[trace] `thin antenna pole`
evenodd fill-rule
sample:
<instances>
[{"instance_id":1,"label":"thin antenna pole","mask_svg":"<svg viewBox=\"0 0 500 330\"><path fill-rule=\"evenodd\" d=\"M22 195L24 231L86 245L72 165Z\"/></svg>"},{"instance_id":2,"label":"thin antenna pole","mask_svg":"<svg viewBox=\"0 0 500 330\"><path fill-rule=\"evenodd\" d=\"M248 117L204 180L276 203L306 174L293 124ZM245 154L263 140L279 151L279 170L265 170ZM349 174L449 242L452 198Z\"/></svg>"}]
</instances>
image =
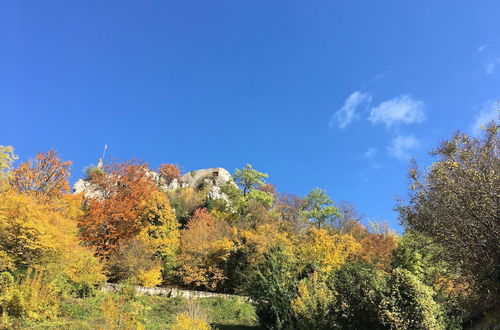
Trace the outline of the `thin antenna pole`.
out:
<instances>
[{"instance_id":1,"label":"thin antenna pole","mask_svg":"<svg viewBox=\"0 0 500 330\"><path fill-rule=\"evenodd\" d=\"M103 167L104 159L107 148L107 144L105 144L102 156L103 157L99 159L98 163L97 168L102 169Z\"/></svg>"},{"instance_id":2,"label":"thin antenna pole","mask_svg":"<svg viewBox=\"0 0 500 330\"><path fill-rule=\"evenodd\" d=\"M107 144L105 144L102 157L103 161L104 161L106 151L108 147Z\"/></svg>"}]
</instances>

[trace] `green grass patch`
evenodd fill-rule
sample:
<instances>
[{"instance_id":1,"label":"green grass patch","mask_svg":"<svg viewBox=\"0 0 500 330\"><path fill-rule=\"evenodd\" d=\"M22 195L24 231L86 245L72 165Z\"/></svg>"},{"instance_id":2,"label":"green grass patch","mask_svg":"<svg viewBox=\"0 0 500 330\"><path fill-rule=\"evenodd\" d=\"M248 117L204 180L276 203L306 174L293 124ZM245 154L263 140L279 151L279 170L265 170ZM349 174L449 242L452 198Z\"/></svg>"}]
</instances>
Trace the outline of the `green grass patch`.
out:
<instances>
[{"instance_id":1,"label":"green grass patch","mask_svg":"<svg viewBox=\"0 0 500 330\"><path fill-rule=\"evenodd\" d=\"M35 323L27 322L22 322L18 328L25 329L94 329L105 328L106 324L102 310L103 300L112 293L99 292L95 297L79 298L66 298L61 303L59 319ZM217 329L257 329L258 323L254 306L248 302L236 298L232 299L218 298L206 298L193 300L208 315L211 322ZM169 329L175 319L176 314L184 311L191 302L182 298L170 298L158 296L138 296L133 299L143 306L143 321L146 329Z\"/></svg>"}]
</instances>

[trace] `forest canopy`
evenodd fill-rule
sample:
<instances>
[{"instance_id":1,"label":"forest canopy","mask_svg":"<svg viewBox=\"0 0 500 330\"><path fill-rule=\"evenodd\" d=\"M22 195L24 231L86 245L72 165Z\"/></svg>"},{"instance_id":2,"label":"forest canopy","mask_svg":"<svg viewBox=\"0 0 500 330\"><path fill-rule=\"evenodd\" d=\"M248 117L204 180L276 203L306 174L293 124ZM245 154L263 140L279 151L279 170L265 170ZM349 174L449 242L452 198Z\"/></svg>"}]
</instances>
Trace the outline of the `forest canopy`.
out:
<instances>
[{"instance_id":1,"label":"forest canopy","mask_svg":"<svg viewBox=\"0 0 500 330\"><path fill-rule=\"evenodd\" d=\"M42 152L14 167L17 157L12 146L0 146L0 312L2 327L12 326L20 318L34 323L60 316L62 297L69 295L83 299L94 295L105 282L147 286L174 286L189 289L250 296L254 303L261 325L274 329L458 329L482 314L496 321L494 312L499 303L500 249L500 169L498 125L491 123L480 139L458 132L430 153L437 158L431 166L422 170L414 163L410 169L409 199L397 205L404 233L398 236L384 224L367 225L351 203L334 201L324 189L316 188L304 196L283 193L267 181L270 177L248 165L234 172L233 180L217 186L217 174L196 186L165 187L182 178L179 167L170 163L161 165L157 176L147 163L134 160L89 169L85 178L86 190L75 195L69 191L71 161L61 160L56 151ZM177 322L208 327L182 313ZM114 308L112 300L105 308Z\"/></svg>"}]
</instances>

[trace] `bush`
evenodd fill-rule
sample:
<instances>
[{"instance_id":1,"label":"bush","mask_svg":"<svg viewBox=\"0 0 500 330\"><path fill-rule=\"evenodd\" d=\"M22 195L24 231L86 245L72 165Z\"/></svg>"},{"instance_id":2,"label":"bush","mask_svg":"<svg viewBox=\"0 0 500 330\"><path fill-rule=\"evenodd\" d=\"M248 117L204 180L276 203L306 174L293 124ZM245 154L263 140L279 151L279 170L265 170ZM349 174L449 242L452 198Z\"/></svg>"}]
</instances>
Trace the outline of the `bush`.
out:
<instances>
[{"instance_id":1,"label":"bush","mask_svg":"<svg viewBox=\"0 0 500 330\"><path fill-rule=\"evenodd\" d=\"M197 302L193 300L188 300L183 308L183 310L179 313L176 316L175 322L171 329L174 330L207 330L211 329L209 322L209 317L207 311Z\"/></svg>"},{"instance_id":2,"label":"bush","mask_svg":"<svg viewBox=\"0 0 500 330\"><path fill-rule=\"evenodd\" d=\"M209 298L200 300L200 305L208 311L210 321L217 324L222 323L226 325L242 325L240 324L254 325L258 324L257 316L255 312L255 309L251 303L235 298L230 299L224 298Z\"/></svg>"},{"instance_id":3,"label":"bush","mask_svg":"<svg viewBox=\"0 0 500 330\"><path fill-rule=\"evenodd\" d=\"M110 294L102 303L102 310L105 319L106 325L105 329L110 330L133 329L143 329L143 314L144 309L143 305L135 301L126 295L114 295Z\"/></svg>"},{"instance_id":4,"label":"bush","mask_svg":"<svg viewBox=\"0 0 500 330\"><path fill-rule=\"evenodd\" d=\"M176 316L176 321L172 327L170 328L173 330L209 330L211 329L210 325L203 321L203 320L195 318L195 319L190 318L186 313L181 313Z\"/></svg>"},{"instance_id":5,"label":"bush","mask_svg":"<svg viewBox=\"0 0 500 330\"><path fill-rule=\"evenodd\" d=\"M60 291L52 282L48 281L43 277L41 272L33 272L29 271L20 282L12 282L12 276L3 273L1 277L3 284L3 289L0 297L2 316L6 315L13 318L23 318L28 320L39 321L49 319L55 319L59 311Z\"/></svg>"},{"instance_id":6,"label":"bush","mask_svg":"<svg viewBox=\"0 0 500 330\"><path fill-rule=\"evenodd\" d=\"M104 174L104 172L101 168L94 166L89 166L85 168L84 171L87 177L87 179L91 178L94 176L99 176Z\"/></svg>"},{"instance_id":7,"label":"bush","mask_svg":"<svg viewBox=\"0 0 500 330\"><path fill-rule=\"evenodd\" d=\"M385 285L385 279L382 275L378 275L374 266L370 264L360 263L347 263L340 270L330 273L328 277L315 273L310 277L300 282L298 288L298 297L293 301L292 306L297 320L297 324L300 329L382 329L386 328L379 320L378 313L379 305L384 293Z\"/></svg>"}]
</instances>

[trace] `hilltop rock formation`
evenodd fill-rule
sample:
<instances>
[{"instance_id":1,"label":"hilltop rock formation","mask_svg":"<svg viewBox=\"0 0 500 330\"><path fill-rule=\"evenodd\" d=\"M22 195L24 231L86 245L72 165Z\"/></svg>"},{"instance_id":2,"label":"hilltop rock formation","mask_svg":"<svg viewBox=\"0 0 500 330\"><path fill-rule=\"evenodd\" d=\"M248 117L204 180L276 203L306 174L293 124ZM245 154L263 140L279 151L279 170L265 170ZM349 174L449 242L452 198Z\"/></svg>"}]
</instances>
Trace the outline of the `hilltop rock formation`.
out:
<instances>
[{"instance_id":1,"label":"hilltop rock formation","mask_svg":"<svg viewBox=\"0 0 500 330\"><path fill-rule=\"evenodd\" d=\"M219 167L215 168L203 169L189 172L183 175L178 179L174 179L171 183L166 183L165 181L157 172L153 171L148 172L148 175L151 175L163 191L167 191L182 188L191 187L195 189L209 188L207 195L207 199L219 199L221 198L227 200L227 196L221 191L221 187L226 183L231 182L234 184L231 174L226 169ZM86 197L98 197L99 194L92 188L92 184L88 181L80 178L73 186L73 193L84 193Z\"/></svg>"},{"instance_id":2,"label":"hilltop rock formation","mask_svg":"<svg viewBox=\"0 0 500 330\"><path fill-rule=\"evenodd\" d=\"M209 185L216 186L221 186L227 182L232 181L232 176L226 169L218 167L220 168L199 169L201 170L192 171L185 174L178 179L174 179L170 184L165 187L168 190L187 187L199 188L205 186Z\"/></svg>"}]
</instances>

